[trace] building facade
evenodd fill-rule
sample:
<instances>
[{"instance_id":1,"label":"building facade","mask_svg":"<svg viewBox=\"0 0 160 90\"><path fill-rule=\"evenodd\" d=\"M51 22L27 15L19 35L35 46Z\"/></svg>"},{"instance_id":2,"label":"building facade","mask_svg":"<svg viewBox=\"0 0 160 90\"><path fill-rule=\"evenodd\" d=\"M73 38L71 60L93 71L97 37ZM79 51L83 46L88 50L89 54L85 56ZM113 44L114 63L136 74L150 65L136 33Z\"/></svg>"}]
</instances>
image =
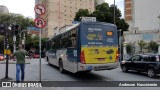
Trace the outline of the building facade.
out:
<instances>
[{"instance_id":1,"label":"building facade","mask_svg":"<svg viewBox=\"0 0 160 90\"><path fill-rule=\"evenodd\" d=\"M160 28L160 18L157 17L160 15L160 9L159 9L160 7L159 2L160 4L160 0L124 0L125 2L125 19L130 26L129 30L156 30Z\"/></svg>"},{"instance_id":2,"label":"building facade","mask_svg":"<svg viewBox=\"0 0 160 90\"><path fill-rule=\"evenodd\" d=\"M7 7L3 5L0 5L0 13L9 13L9 11Z\"/></svg>"},{"instance_id":3,"label":"building facade","mask_svg":"<svg viewBox=\"0 0 160 90\"><path fill-rule=\"evenodd\" d=\"M95 0L95 6L96 6L105 2L105 0Z\"/></svg>"},{"instance_id":4,"label":"building facade","mask_svg":"<svg viewBox=\"0 0 160 90\"><path fill-rule=\"evenodd\" d=\"M94 0L38 0L38 1L36 0L36 4L39 3L45 6L46 10L46 12L43 16L39 16L45 19L47 23L45 27L42 32L42 36L45 37L52 37L55 33L54 31L57 29L67 25L71 25L74 20L74 19L76 12L78 12L79 9L87 9L90 11L88 12L93 12L95 9L95 5Z\"/></svg>"},{"instance_id":5,"label":"building facade","mask_svg":"<svg viewBox=\"0 0 160 90\"><path fill-rule=\"evenodd\" d=\"M160 9L159 9L160 7L159 2L160 4L160 0L124 0L125 6L125 12L124 14L126 22L130 25L129 30L129 31L124 32L124 43L123 41L124 48L123 55L125 55L127 54L125 50L126 50L126 46L125 45L129 43L132 44L133 47L131 48L134 48L134 53L132 54L137 53L137 55L140 51L140 45L139 47L138 42L142 40L146 43L153 41L159 44L158 54L159 52L160 54ZM144 49L143 52L151 53Z\"/></svg>"}]
</instances>

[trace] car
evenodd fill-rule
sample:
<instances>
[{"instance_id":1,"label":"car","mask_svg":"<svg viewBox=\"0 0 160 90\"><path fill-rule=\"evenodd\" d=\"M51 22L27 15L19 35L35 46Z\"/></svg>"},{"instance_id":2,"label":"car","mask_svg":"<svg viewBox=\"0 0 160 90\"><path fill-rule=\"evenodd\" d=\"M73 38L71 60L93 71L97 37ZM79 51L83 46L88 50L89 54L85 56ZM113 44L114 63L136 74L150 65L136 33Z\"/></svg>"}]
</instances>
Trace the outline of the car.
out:
<instances>
[{"instance_id":1,"label":"car","mask_svg":"<svg viewBox=\"0 0 160 90\"><path fill-rule=\"evenodd\" d=\"M160 55L158 54L137 54L139 55L135 55L127 60L125 60L121 61L120 65L123 72L128 72L128 70L134 70L140 72L147 72L147 75L152 78L156 76L158 74L160 74Z\"/></svg>"},{"instance_id":2,"label":"car","mask_svg":"<svg viewBox=\"0 0 160 90\"><path fill-rule=\"evenodd\" d=\"M40 58L39 54L35 53L33 56L33 58Z\"/></svg>"},{"instance_id":3,"label":"car","mask_svg":"<svg viewBox=\"0 0 160 90\"><path fill-rule=\"evenodd\" d=\"M0 54L0 61L3 61L4 59L4 55L2 54Z\"/></svg>"}]
</instances>

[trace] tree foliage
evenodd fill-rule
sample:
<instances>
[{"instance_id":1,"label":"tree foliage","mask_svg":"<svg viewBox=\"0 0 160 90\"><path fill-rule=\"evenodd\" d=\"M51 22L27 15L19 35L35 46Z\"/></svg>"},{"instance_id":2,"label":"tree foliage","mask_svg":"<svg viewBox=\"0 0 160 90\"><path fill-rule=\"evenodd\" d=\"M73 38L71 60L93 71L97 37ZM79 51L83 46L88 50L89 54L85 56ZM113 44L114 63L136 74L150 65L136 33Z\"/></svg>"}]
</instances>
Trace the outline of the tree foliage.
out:
<instances>
[{"instance_id":1,"label":"tree foliage","mask_svg":"<svg viewBox=\"0 0 160 90\"><path fill-rule=\"evenodd\" d=\"M2 36L1 34L2 37L0 37L1 38L7 35L5 33L9 34L8 35L7 37L9 40L10 49L13 50L13 35L12 37L14 30L9 30L8 27L12 27L12 25L18 25L20 27L19 32L23 31L21 30L26 30L28 26L33 26L34 22L33 23L33 19L26 17L23 16L19 14L10 13L8 14L0 14L0 23L1 27L3 26L4 28L0 28L0 30L4 32ZM15 36L18 38L16 38L17 42L16 40L16 45L20 44L19 43L19 39L20 41L19 37L20 39L19 35ZM2 47L0 47L0 50L4 50L3 49L3 45L1 45ZM4 42L3 41L3 39L0 39L0 43ZM26 33L26 37L29 38L27 34ZM28 45L26 44L26 46L30 46ZM32 47L31 43L30 44Z\"/></svg>"},{"instance_id":2,"label":"tree foliage","mask_svg":"<svg viewBox=\"0 0 160 90\"><path fill-rule=\"evenodd\" d=\"M131 55L132 53L133 48L131 43L128 43L126 46L126 50L127 54Z\"/></svg>"},{"instance_id":3,"label":"tree foliage","mask_svg":"<svg viewBox=\"0 0 160 90\"><path fill-rule=\"evenodd\" d=\"M140 52L141 51L146 47L147 43L142 40L141 40L137 42L139 43L138 44L140 48Z\"/></svg>"},{"instance_id":4,"label":"tree foliage","mask_svg":"<svg viewBox=\"0 0 160 90\"><path fill-rule=\"evenodd\" d=\"M0 14L0 24L2 24L8 26L12 24L16 24L19 25L21 30L23 30L27 28L29 26L33 25L34 24L33 19L27 17L21 16L23 15L10 13L8 14Z\"/></svg>"},{"instance_id":5,"label":"tree foliage","mask_svg":"<svg viewBox=\"0 0 160 90\"><path fill-rule=\"evenodd\" d=\"M149 51L152 52L157 53L158 51L158 46L159 46L157 42L151 41L151 42L147 44L149 44L148 47Z\"/></svg>"},{"instance_id":6,"label":"tree foliage","mask_svg":"<svg viewBox=\"0 0 160 90\"><path fill-rule=\"evenodd\" d=\"M90 12L86 9L81 9L77 12L74 20L79 21L79 18L83 16L90 17L96 17L97 19L97 21L112 23L114 23L114 5L109 6L108 3L103 3L101 4L96 6L96 10L92 13L88 13ZM117 7L116 5L115 8L115 23L117 26L118 31L120 29L122 29L122 31L127 31L129 26L122 17L121 19L121 15L122 16L121 12Z\"/></svg>"}]
</instances>

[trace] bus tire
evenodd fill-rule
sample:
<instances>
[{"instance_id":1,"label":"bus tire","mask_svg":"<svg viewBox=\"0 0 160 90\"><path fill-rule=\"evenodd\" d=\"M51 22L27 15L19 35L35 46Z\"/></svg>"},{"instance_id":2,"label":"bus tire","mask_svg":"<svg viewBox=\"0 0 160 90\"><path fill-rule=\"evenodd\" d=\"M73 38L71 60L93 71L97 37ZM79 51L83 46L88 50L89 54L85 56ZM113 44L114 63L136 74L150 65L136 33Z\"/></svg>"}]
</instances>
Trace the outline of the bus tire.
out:
<instances>
[{"instance_id":1,"label":"bus tire","mask_svg":"<svg viewBox=\"0 0 160 90\"><path fill-rule=\"evenodd\" d=\"M59 71L62 73L64 73L63 63L62 60L59 60Z\"/></svg>"}]
</instances>

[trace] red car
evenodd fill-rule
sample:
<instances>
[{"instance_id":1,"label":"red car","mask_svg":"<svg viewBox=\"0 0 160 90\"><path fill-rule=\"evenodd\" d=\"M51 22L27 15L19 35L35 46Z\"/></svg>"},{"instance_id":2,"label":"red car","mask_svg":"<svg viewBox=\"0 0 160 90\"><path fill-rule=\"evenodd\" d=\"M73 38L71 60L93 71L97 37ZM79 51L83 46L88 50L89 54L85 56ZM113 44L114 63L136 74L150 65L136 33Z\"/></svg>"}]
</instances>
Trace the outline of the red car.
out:
<instances>
[{"instance_id":1,"label":"red car","mask_svg":"<svg viewBox=\"0 0 160 90\"><path fill-rule=\"evenodd\" d=\"M4 58L3 54L0 54L0 61L3 61L4 59Z\"/></svg>"},{"instance_id":2,"label":"red car","mask_svg":"<svg viewBox=\"0 0 160 90\"><path fill-rule=\"evenodd\" d=\"M34 54L33 58L39 58L40 57L39 54Z\"/></svg>"}]
</instances>

